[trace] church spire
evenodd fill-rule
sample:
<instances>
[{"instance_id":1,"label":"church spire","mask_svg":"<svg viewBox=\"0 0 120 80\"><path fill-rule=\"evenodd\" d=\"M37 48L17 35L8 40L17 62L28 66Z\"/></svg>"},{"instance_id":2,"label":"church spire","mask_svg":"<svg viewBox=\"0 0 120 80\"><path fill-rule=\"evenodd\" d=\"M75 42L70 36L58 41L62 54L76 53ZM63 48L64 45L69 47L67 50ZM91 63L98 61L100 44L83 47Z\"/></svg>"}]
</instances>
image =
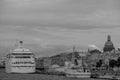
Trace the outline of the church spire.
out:
<instances>
[{"instance_id":1,"label":"church spire","mask_svg":"<svg viewBox=\"0 0 120 80\"><path fill-rule=\"evenodd\" d=\"M75 49L75 45L73 45L73 49L72 58L72 62L75 66L77 64L75 54L76 50Z\"/></svg>"},{"instance_id":2,"label":"church spire","mask_svg":"<svg viewBox=\"0 0 120 80\"><path fill-rule=\"evenodd\" d=\"M73 45L73 54L75 51L75 45Z\"/></svg>"}]
</instances>

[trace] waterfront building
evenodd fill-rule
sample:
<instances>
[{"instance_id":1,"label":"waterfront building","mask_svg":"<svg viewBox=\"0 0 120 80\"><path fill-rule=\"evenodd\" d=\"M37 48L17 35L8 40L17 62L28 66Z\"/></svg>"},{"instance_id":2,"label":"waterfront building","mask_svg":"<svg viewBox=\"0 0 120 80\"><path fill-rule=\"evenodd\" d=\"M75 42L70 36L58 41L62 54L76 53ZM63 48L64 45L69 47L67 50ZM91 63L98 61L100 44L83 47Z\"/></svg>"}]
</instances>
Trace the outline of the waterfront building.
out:
<instances>
[{"instance_id":1,"label":"waterfront building","mask_svg":"<svg viewBox=\"0 0 120 80\"><path fill-rule=\"evenodd\" d=\"M89 55L89 52L88 51L83 51L81 50L81 51L77 51L75 50L75 47L73 47L73 52L64 52L64 53L61 53L54 56L50 57L51 58L51 65L59 65L59 66L65 66L65 62L70 62L73 63L74 65L81 65L81 57L83 60L85 62L86 59L88 54ZM78 60L76 61L76 60ZM75 64L74 63L75 63Z\"/></svg>"},{"instance_id":2,"label":"waterfront building","mask_svg":"<svg viewBox=\"0 0 120 80\"><path fill-rule=\"evenodd\" d=\"M45 57L47 58L44 58L44 68L49 68L51 65L51 59L49 57Z\"/></svg>"},{"instance_id":3,"label":"waterfront building","mask_svg":"<svg viewBox=\"0 0 120 80\"><path fill-rule=\"evenodd\" d=\"M87 55L85 61L86 59L86 62L90 69L92 69L96 67L96 63L100 60L102 59L102 55L103 53L96 49L92 50L88 50L88 53L90 54Z\"/></svg>"},{"instance_id":4,"label":"waterfront building","mask_svg":"<svg viewBox=\"0 0 120 80\"><path fill-rule=\"evenodd\" d=\"M42 58L37 58L36 61L36 69L39 69L44 68L44 57Z\"/></svg>"},{"instance_id":5,"label":"waterfront building","mask_svg":"<svg viewBox=\"0 0 120 80\"><path fill-rule=\"evenodd\" d=\"M19 46L16 48L12 50L11 50L9 54L7 54L5 61L5 68L7 73L34 73L36 71L35 68L36 67L35 64L35 56L29 49L25 49L23 46L23 42L21 41L20 40Z\"/></svg>"},{"instance_id":6,"label":"waterfront building","mask_svg":"<svg viewBox=\"0 0 120 80\"><path fill-rule=\"evenodd\" d=\"M95 62L99 60L101 58L101 54L102 54L99 50L95 49L90 51L89 50L89 55L87 57L89 61L92 60L90 61L95 61Z\"/></svg>"},{"instance_id":7,"label":"waterfront building","mask_svg":"<svg viewBox=\"0 0 120 80\"><path fill-rule=\"evenodd\" d=\"M104 63L108 65L109 65L109 61L112 60L117 60L118 58L119 56L120 58L120 51L118 50L113 50L115 51L108 52L104 52L102 56L103 56Z\"/></svg>"},{"instance_id":8,"label":"waterfront building","mask_svg":"<svg viewBox=\"0 0 120 80\"><path fill-rule=\"evenodd\" d=\"M63 55L62 53L51 57L51 64L54 65L64 66L65 64L66 59L67 61L67 54L64 53Z\"/></svg>"},{"instance_id":9,"label":"waterfront building","mask_svg":"<svg viewBox=\"0 0 120 80\"><path fill-rule=\"evenodd\" d=\"M5 66L5 61L1 59L0 62L0 68L4 68Z\"/></svg>"}]
</instances>

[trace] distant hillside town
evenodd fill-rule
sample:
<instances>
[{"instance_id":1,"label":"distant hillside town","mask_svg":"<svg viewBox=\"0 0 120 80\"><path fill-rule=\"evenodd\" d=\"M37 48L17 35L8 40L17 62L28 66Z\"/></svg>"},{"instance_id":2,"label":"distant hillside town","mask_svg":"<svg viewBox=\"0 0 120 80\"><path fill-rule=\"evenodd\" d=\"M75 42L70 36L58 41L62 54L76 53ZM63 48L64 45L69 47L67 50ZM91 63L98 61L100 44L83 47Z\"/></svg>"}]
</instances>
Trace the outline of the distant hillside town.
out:
<instances>
[{"instance_id":1,"label":"distant hillside town","mask_svg":"<svg viewBox=\"0 0 120 80\"><path fill-rule=\"evenodd\" d=\"M55 66L55 65L60 67L65 66L65 62L68 61L72 61L72 55L74 54L76 59L78 60L81 59L81 55L85 55L83 59L84 63L88 65L91 70L93 70L97 68L100 68L100 66L102 70L103 68L103 70L107 68L108 69L114 68L114 70L118 69L118 68L120 65L120 48L116 49L111 39L111 37L109 34L107 37L107 40L104 45L103 50L104 51L100 51L100 50L96 48L92 49L89 49L85 51L80 51L74 50L74 48L72 49L76 52L72 53L74 52L64 52L50 57L46 57L38 58L36 60L36 67L39 68L44 68ZM77 62L76 64L78 64Z\"/></svg>"}]
</instances>

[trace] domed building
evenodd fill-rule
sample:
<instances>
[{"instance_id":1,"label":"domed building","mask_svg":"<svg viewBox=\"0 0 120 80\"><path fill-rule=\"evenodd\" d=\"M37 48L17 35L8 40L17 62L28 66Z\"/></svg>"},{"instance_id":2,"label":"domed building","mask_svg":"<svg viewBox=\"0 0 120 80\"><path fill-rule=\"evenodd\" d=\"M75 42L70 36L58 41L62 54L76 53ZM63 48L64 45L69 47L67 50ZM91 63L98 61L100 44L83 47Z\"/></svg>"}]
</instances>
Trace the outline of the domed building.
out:
<instances>
[{"instance_id":1,"label":"domed building","mask_svg":"<svg viewBox=\"0 0 120 80\"><path fill-rule=\"evenodd\" d=\"M115 49L113 44L111 40L111 36L109 35L108 34L107 40L104 46L103 51L106 52L110 52Z\"/></svg>"}]
</instances>

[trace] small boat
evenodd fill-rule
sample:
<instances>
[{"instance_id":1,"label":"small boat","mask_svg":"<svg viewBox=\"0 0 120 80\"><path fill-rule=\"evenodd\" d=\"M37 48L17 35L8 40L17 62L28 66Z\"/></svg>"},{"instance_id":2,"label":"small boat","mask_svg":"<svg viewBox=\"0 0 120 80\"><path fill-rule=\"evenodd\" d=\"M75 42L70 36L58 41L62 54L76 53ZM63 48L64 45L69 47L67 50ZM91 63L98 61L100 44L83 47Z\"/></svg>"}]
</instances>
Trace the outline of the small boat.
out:
<instances>
[{"instance_id":1,"label":"small boat","mask_svg":"<svg viewBox=\"0 0 120 80\"><path fill-rule=\"evenodd\" d=\"M66 77L71 77L84 78L90 78L91 76L91 72L87 69L85 69L77 67L71 67L73 68L69 68L65 70Z\"/></svg>"},{"instance_id":2,"label":"small boat","mask_svg":"<svg viewBox=\"0 0 120 80\"><path fill-rule=\"evenodd\" d=\"M83 61L83 56L81 56L80 62L80 66L78 65L78 61L79 60L75 59L75 55L73 54L72 59L72 62L67 62L67 64L66 62L67 66L65 70L66 77L70 77L83 78L90 78L91 77L91 73L87 67L88 66L82 65L84 64ZM73 47L73 53L75 52L75 47Z\"/></svg>"}]
</instances>

